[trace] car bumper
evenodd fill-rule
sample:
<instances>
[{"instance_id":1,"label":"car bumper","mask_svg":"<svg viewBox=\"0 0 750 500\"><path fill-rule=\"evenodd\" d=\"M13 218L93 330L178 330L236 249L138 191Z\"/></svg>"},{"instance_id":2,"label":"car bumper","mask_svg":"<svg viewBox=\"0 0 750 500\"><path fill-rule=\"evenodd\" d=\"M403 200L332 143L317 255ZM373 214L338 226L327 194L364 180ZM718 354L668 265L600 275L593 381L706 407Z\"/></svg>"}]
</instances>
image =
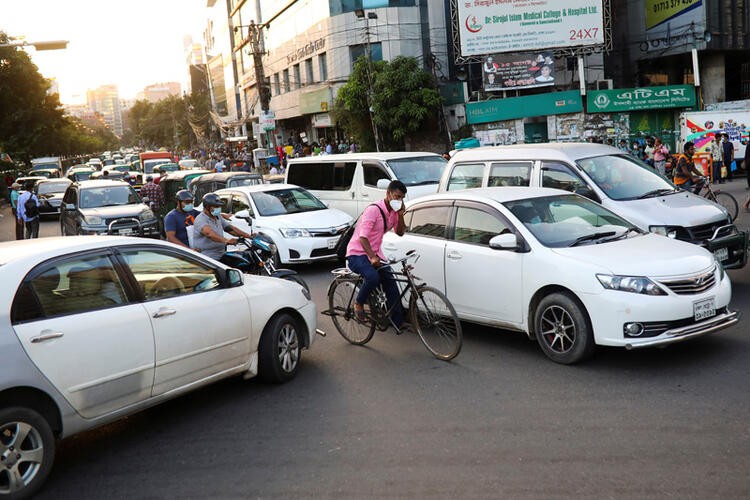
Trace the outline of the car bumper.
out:
<instances>
[{"instance_id":1,"label":"car bumper","mask_svg":"<svg viewBox=\"0 0 750 500\"><path fill-rule=\"evenodd\" d=\"M341 236L331 236L330 238L326 237L292 238L288 239L284 239L277 244L280 259L282 263L303 263L336 258L335 246Z\"/></svg>"},{"instance_id":2,"label":"car bumper","mask_svg":"<svg viewBox=\"0 0 750 500\"><path fill-rule=\"evenodd\" d=\"M307 345L308 349L311 348L316 338L317 320L317 309L315 303L310 300L308 303L298 309L299 312L305 322L308 334L308 341Z\"/></svg>"},{"instance_id":3,"label":"car bumper","mask_svg":"<svg viewBox=\"0 0 750 500\"><path fill-rule=\"evenodd\" d=\"M748 256L748 232L738 230L732 234L721 237L715 237L707 241L704 246L716 256L725 269L732 269L741 268L746 265Z\"/></svg>"},{"instance_id":4,"label":"car bumper","mask_svg":"<svg viewBox=\"0 0 750 500\"><path fill-rule=\"evenodd\" d=\"M625 344L626 349L633 349L646 347L663 346L701 336L710 333L716 332L734 325L739 322L740 313L736 311L731 311L727 311L709 319L689 325L668 330L658 337L646 339L632 339L632 341Z\"/></svg>"},{"instance_id":5,"label":"car bumper","mask_svg":"<svg viewBox=\"0 0 750 500\"><path fill-rule=\"evenodd\" d=\"M160 237L160 234L157 221L156 220L148 222L140 223L140 229L138 224L133 223L118 225L110 230L107 226L82 226L81 229L83 234L90 235L115 235L132 236L155 237Z\"/></svg>"}]
</instances>

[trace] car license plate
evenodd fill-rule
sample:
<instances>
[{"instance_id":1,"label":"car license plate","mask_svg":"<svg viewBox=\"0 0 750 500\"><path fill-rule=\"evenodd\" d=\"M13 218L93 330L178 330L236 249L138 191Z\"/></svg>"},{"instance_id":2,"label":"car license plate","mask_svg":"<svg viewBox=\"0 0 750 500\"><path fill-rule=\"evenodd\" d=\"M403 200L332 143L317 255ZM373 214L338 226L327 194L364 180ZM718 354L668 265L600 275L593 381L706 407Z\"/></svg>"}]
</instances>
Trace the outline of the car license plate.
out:
<instances>
[{"instance_id":1,"label":"car license plate","mask_svg":"<svg viewBox=\"0 0 750 500\"><path fill-rule=\"evenodd\" d=\"M715 300L714 297L699 301L694 302L694 317L695 321L700 321L712 317L716 315Z\"/></svg>"},{"instance_id":2,"label":"car license plate","mask_svg":"<svg viewBox=\"0 0 750 500\"><path fill-rule=\"evenodd\" d=\"M120 229L118 232L119 235L132 235L133 233L133 229L129 228L125 228L127 229Z\"/></svg>"},{"instance_id":3,"label":"car license plate","mask_svg":"<svg viewBox=\"0 0 750 500\"><path fill-rule=\"evenodd\" d=\"M729 250L725 247L718 249L714 251L715 258L720 262L727 260L729 255L728 251Z\"/></svg>"},{"instance_id":4,"label":"car license plate","mask_svg":"<svg viewBox=\"0 0 750 500\"><path fill-rule=\"evenodd\" d=\"M329 239L327 242L327 248L330 249L336 248L335 247L336 245L339 239L340 238L332 238L334 239Z\"/></svg>"}]
</instances>

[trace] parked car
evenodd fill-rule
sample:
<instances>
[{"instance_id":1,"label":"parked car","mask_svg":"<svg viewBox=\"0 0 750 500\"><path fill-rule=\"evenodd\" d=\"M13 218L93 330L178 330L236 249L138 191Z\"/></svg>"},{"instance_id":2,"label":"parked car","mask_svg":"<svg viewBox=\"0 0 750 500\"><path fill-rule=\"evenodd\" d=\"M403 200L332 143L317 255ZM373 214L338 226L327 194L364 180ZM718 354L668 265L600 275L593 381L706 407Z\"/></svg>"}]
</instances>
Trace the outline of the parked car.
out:
<instances>
[{"instance_id":1,"label":"parked car","mask_svg":"<svg viewBox=\"0 0 750 500\"><path fill-rule=\"evenodd\" d=\"M646 232L601 205L579 195L546 188L508 187L453 191L425 197L412 203L405 212L406 235L385 234L382 249L398 258L413 248L422 257L415 265L415 273L448 296L461 319L522 332L537 340L544 353L555 362L578 363L593 353L595 345L619 346L629 349L670 344L721 330L737 323L739 314L730 310L731 284L716 256L700 246Z\"/></svg>"},{"instance_id":2,"label":"parked car","mask_svg":"<svg viewBox=\"0 0 750 500\"><path fill-rule=\"evenodd\" d=\"M195 179L211 172L207 170L186 170L182 171L168 172L165 176L155 180L160 185L165 197L165 205L164 210L167 212L175 207L175 196L178 191L184 189L190 190L191 184ZM195 202L199 203L200 199Z\"/></svg>"},{"instance_id":3,"label":"parked car","mask_svg":"<svg viewBox=\"0 0 750 500\"><path fill-rule=\"evenodd\" d=\"M278 264L301 263L336 258L335 246L341 235L353 222L352 217L337 209L329 208L311 193L297 186L286 184L263 184L223 189L215 192L224 202L223 212L232 214L231 224L248 233L257 232L265 235L273 241L277 248L276 258ZM242 246L229 249L242 250Z\"/></svg>"},{"instance_id":4,"label":"parked car","mask_svg":"<svg viewBox=\"0 0 750 500\"><path fill-rule=\"evenodd\" d=\"M70 186L71 182L67 177L62 179L51 179L39 181L34 187L34 191L39 201L39 211L40 215L59 215L61 211L61 205L63 196L66 190Z\"/></svg>"},{"instance_id":5,"label":"parked car","mask_svg":"<svg viewBox=\"0 0 750 500\"><path fill-rule=\"evenodd\" d=\"M435 193L447 161L437 154L420 152L394 152L392 153L366 153L325 155L290 159L285 174L285 182L296 185L308 190L330 207L340 209L355 218L371 203L385 197L385 190L392 179L400 179L408 189L406 200L412 200L427 194Z\"/></svg>"},{"instance_id":6,"label":"parked car","mask_svg":"<svg viewBox=\"0 0 750 500\"><path fill-rule=\"evenodd\" d=\"M16 178L15 182L16 182L20 185L22 189L25 189L26 184L31 182L35 186L38 182L47 180L47 177L41 176L23 176Z\"/></svg>"},{"instance_id":7,"label":"parked car","mask_svg":"<svg viewBox=\"0 0 750 500\"><path fill-rule=\"evenodd\" d=\"M205 194L226 188L250 185L259 185L264 183L263 177L259 174L255 174L246 172L224 172L220 173L210 173L199 177L193 180L190 189L196 199L200 200Z\"/></svg>"},{"instance_id":8,"label":"parked car","mask_svg":"<svg viewBox=\"0 0 750 500\"><path fill-rule=\"evenodd\" d=\"M72 182L77 182L89 179L96 170L92 167L87 167L85 168L73 168L68 171L66 178Z\"/></svg>"},{"instance_id":9,"label":"parked car","mask_svg":"<svg viewBox=\"0 0 750 500\"><path fill-rule=\"evenodd\" d=\"M195 169L199 168L198 161L199 160L193 159L183 159L178 162L180 170L188 170Z\"/></svg>"},{"instance_id":10,"label":"parked car","mask_svg":"<svg viewBox=\"0 0 750 500\"><path fill-rule=\"evenodd\" d=\"M747 263L748 233L737 228L724 208L704 198L679 189L647 165L615 148L599 144L579 143L550 143L478 148L459 151L452 157L440 183L439 192L452 192L473 187L502 186L533 186L563 189L583 195L599 203L633 223L643 230L703 246L715 253L726 269L742 268Z\"/></svg>"},{"instance_id":11,"label":"parked car","mask_svg":"<svg viewBox=\"0 0 750 500\"><path fill-rule=\"evenodd\" d=\"M259 377L268 382L286 382L297 375L303 349L310 349L315 338L316 310L308 292L295 283L268 277L250 276L181 247L166 242L118 237L72 237L38 239L0 243L0 303L7 305L0 319L0 436L0 496L14 498L31 496L42 486L53 464L57 440L102 425L229 376Z\"/></svg>"},{"instance_id":12,"label":"parked car","mask_svg":"<svg viewBox=\"0 0 750 500\"><path fill-rule=\"evenodd\" d=\"M71 184L64 194L60 220L61 232L62 236L97 234L111 234L159 237L158 221L154 213L141 199L131 186L121 181L107 180L89 180Z\"/></svg>"},{"instance_id":13,"label":"parked car","mask_svg":"<svg viewBox=\"0 0 750 500\"><path fill-rule=\"evenodd\" d=\"M60 170L56 168L36 168L29 171L26 175L33 176L39 176L47 178L60 178Z\"/></svg>"}]
</instances>

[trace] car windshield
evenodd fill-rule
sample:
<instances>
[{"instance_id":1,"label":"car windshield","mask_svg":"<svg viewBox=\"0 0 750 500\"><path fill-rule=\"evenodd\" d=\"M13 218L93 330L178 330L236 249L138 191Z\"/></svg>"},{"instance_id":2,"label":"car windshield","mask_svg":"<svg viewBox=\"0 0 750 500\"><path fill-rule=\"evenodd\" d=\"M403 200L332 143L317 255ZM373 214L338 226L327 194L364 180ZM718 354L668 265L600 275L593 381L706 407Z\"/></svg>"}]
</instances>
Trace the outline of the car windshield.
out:
<instances>
[{"instance_id":1,"label":"car windshield","mask_svg":"<svg viewBox=\"0 0 750 500\"><path fill-rule=\"evenodd\" d=\"M392 169L397 179L404 183L407 187L411 186L427 184L438 184L447 162L444 158L437 156L420 157L393 159L387 161L388 166Z\"/></svg>"},{"instance_id":2,"label":"car windshield","mask_svg":"<svg viewBox=\"0 0 750 500\"><path fill-rule=\"evenodd\" d=\"M153 159L149 160L143 160L144 173L153 173L153 168L157 165L168 163L172 162L168 159Z\"/></svg>"},{"instance_id":3,"label":"car windshield","mask_svg":"<svg viewBox=\"0 0 750 500\"><path fill-rule=\"evenodd\" d=\"M163 173L164 172L168 172L175 171L179 170L179 166L177 164L171 163L166 163L162 164L158 164L158 171Z\"/></svg>"},{"instance_id":4,"label":"car windshield","mask_svg":"<svg viewBox=\"0 0 750 500\"><path fill-rule=\"evenodd\" d=\"M255 185L259 185L263 184L263 178L247 177L242 177L238 178L229 179L226 187L246 186Z\"/></svg>"},{"instance_id":5,"label":"car windshield","mask_svg":"<svg viewBox=\"0 0 750 500\"><path fill-rule=\"evenodd\" d=\"M55 193L61 193L65 191L70 183L66 182L44 182L36 185L36 190L38 195L43 195Z\"/></svg>"},{"instance_id":6,"label":"car windshield","mask_svg":"<svg viewBox=\"0 0 750 500\"><path fill-rule=\"evenodd\" d=\"M88 180L92 174L92 172L88 171L78 171L68 175L73 177L76 181Z\"/></svg>"},{"instance_id":7,"label":"car windshield","mask_svg":"<svg viewBox=\"0 0 750 500\"><path fill-rule=\"evenodd\" d=\"M272 216L312 211L322 210L327 208L320 200L306 190L299 188L289 188L276 190L250 193L259 214L262 216Z\"/></svg>"},{"instance_id":8,"label":"car windshield","mask_svg":"<svg viewBox=\"0 0 750 500\"><path fill-rule=\"evenodd\" d=\"M80 208L94 208L111 206L126 205L140 203L140 199L134 189L127 185L117 186L95 187L81 190L80 201Z\"/></svg>"},{"instance_id":9,"label":"car windshield","mask_svg":"<svg viewBox=\"0 0 750 500\"><path fill-rule=\"evenodd\" d=\"M626 237L631 234L640 234L630 223L596 203L579 195L558 195L505 202L504 204L513 214L534 236L544 246L556 248L588 244L600 243Z\"/></svg>"},{"instance_id":10,"label":"car windshield","mask_svg":"<svg viewBox=\"0 0 750 500\"><path fill-rule=\"evenodd\" d=\"M58 169L59 167L57 164L53 163L37 163L32 166L32 170L45 169Z\"/></svg>"},{"instance_id":11,"label":"car windshield","mask_svg":"<svg viewBox=\"0 0 750 500\"><path fill-rule=\"evenodd\" d=\"M578 160L577 163L605 194L613 200L632 200L664 195L677 192L675 187L665 178L661 176L645 164L628 155L606 155Z\"/></svg>"},{"instance_id":12,"label":"car windshield","mask_svg":"<svg viewBox=\"0 0 750 500\"><path fill-rule=\"evenodd\" d=\"M119 164L114 166L112 166L109 171L114 170L121 172L128 172L130 169L128 165L123 165Z\"/></svg>"}]
</instances>

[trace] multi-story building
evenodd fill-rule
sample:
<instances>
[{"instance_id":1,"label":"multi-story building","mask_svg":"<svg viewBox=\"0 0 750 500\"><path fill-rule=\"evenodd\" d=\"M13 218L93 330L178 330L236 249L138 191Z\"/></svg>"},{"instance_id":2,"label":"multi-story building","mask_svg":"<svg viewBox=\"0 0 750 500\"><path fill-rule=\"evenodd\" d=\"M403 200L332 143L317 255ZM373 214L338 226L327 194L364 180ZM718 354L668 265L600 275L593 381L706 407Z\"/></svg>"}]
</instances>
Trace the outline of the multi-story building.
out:
<instances>
[{"instance_id":1,"label":"multi-story building","mask_svg":"<svg viewBox=\"0 0 750 500\"><path fill-rule=\"evenodd\" d=\"M92 90L87 90L87 104L89 109L100 114L103 118L106 124L113 132L116 136L122 136L123 132L123 127L120 102L118 90L116 85L103 85L96 89Z\"/></svg>"},{"instance_id":2,"label":"multi-story building","mask_svg":"<svg viewBox=\"0 0 750 500\"><path fill-rule=\"evenodd\" d=\"M171 96L179 96L181 93L181 85L177 82L166 82L162 83L157 83L144 87L142 94L144 99L152 104Z\"/></svg>"}]
</instances>

